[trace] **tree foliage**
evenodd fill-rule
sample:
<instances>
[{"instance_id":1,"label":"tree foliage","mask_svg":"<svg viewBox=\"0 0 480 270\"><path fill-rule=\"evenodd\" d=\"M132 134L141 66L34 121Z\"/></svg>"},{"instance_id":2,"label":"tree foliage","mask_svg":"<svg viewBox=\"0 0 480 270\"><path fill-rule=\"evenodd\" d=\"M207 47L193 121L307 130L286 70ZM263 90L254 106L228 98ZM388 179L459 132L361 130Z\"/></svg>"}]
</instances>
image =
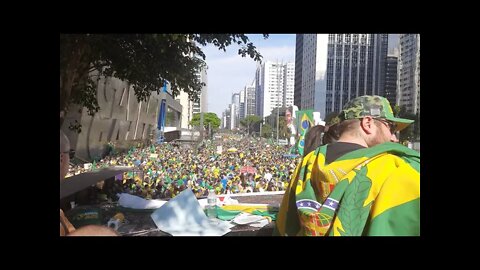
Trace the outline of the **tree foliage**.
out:
<instances>
[{"instance_id":1,"label":"tree foliage","mask_svg":"<svg viewBox=\"0 0 480 270\"><path fill-rule=\"evenodd\" d=\"M267 124L266 124L262 126L261 133L261 137L268 138L272 138L272 134L273 134L272 132L273 130L271 125Z\"/></svg>"},{"instance_id":2,"label":"tree foliage","mask_svg":"<svg viewBox=\"0 0 480 270\"><path fill-rule=\"evenodd\" d=\"M286 138L290 138L291 134L291 130L288 128L286 120L284 116L281 116L279 119L279 138L285 139Z\"/></svg>"},{"instance_id":3,"label":"tree foliage","mask_svg":"<svg viewBox=\"0 0 480 270\"><path fill-rule=\"evenodd\" d=\"M400 132L399 141L402 142L406 140L411 141L415 141L420 140L420 118L418 114L414 114L407 111L405 106L395 106L393 111L398 111L398 117L407 119L411 119L415 122L411 124L401 131Z\"/></svg>"},{"instance_id":4,"label":"tree foliage","mask_svg":"<svg viewBox=\"0 0 480 270\"><path fill-rule=\"evenodd\" d=\"M397 117L398 117L402 109L399 105L394 105L393 109L391 110L393 110L393 114Z\"/></svg>"},{"instance_id":5,"label":"tree foliage","mask_svg":"<svg viewBox=\"0 0 480 270\"><path fill-rule=\"evenodd\" d=\"M169 82L174 97L182 91L187 93L192 101L196 101L203 85L197 75L206 65L205 61L206 57L200 46L211 44L226 52L226 47L234 43L241 46L237 53L243 57L248 56L257 61L261 61L262 56L245 34L61 34L60 39L60 111L67 112L70 104L75 103L87 108L91 116L100 109L96 97L96 81L101 76L113 76L132 85L136 96L139 101L146 101L153 91L159 93L165 82ZM264 34L265 39L269 36Z\"/></svg>"},{"instance_id":6,"label":"tree foliage","mask_svg":"<svg viewBox=\"0 0 480 270\"><path fill-rule=\"evenodd\" d=\"M220 118L214 113L210 112L208 113L203 113L204 121L204 126L207 130L210 122L211 125L211 129L215 129L219 128L221 122ZM192 119L189 123L193 126L200 126L200 113L195 113L197 114L194 114Z\"/></svg>"},{"instance_id":7,"label":"tree foliage","mask_svg":"<svg viewBox=\"0 0 480 270\"><path fill-rule=\"evenodd\" d=\"M262 122L262 118L260 116L254 115L249 115L240 121L240 123L241 125L247 128L248 135L250 132L254 131L254 126L261 122Z\"/></svg>"}]
</instances>

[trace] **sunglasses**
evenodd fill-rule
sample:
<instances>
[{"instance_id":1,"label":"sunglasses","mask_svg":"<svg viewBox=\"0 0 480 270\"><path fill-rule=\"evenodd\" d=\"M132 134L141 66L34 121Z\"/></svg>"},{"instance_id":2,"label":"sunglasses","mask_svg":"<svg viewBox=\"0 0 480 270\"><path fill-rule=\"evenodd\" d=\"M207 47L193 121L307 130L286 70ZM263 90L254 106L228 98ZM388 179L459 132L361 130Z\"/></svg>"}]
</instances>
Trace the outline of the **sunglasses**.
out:
<instances>
[{"instance_id":1,"label":"sunglasses","mask_svg":"<svg viewBox=\"0 0 480 270\"><path fill-rule=\"evenodd\" d=\"M69 158L72 159L74 158L75 154L75 150L72 150L71 148L71 150L63 152L60 153L68 153L69 154Z\"/></svg>"},{"instance_id":2,"label":"sunglasses","mask_svg":"<svg viewBox=\"0 0 480 270\"><path fill-rule=\"evenodd\" d=\"M385 124L386 124L386 125L389 129L392 135L393 134L397 131L396 130L397 126L396 123L390 121L382 118L372 118L379 121Z\"/></svg>"}]
</instances>

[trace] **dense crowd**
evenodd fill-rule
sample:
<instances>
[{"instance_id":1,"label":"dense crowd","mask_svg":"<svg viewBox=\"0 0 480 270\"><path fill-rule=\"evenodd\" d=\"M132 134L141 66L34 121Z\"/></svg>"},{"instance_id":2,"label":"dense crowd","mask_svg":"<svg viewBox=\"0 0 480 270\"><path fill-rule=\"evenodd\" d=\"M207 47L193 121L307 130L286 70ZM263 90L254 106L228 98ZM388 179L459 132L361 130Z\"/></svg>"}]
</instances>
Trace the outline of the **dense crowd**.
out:
<instances>
[{"instance_id":1,"label":"dense crowd","mask_svg":"<svg viewBox=\"0 0 480 270\"><path fill-rule=\"evenodd\" d=\"M111 189L114 194L124 192L150 199L157 199L172 198L185 189L190 187L197 197L207 196L209 189L214 189L217 194L223 194L285 190L297 163L299 159L286 154L290 147L273 144L264 139L228 135L212 141L207 141L198 149L184 145L178 145L171 143L165 143L142 148L132 148L126 153L109 155L89 166L81 165L71 166L67 177L87 171L112 166L130 166L134 169L116 177Z\"/></svg>"}]
</instances>

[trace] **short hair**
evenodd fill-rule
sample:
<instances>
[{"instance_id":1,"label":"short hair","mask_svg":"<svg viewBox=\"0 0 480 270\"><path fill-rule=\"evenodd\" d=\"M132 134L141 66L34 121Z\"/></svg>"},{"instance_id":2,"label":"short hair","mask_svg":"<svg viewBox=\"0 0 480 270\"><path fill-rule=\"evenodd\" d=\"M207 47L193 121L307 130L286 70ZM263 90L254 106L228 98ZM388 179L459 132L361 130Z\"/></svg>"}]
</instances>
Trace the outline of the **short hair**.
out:
<instances>
[{"instance_id":1,"label":"short hair","mask_svg":"<svg viewBox=\"0 0 480 270\"><path fill-rule=\"evenodd\" d=\"M68 138L62 130L60 130L60 150L61 152L65 152L70 150L70 143Z\"/></svg>"},{"instance_id":2,"label":"short hair","mask_svg":"<svg viewBox=\"0 0 480 270\"><path fill-rule=\"evenodd\" d=\"M350 119L348 120L344 120L337 124L336 123L338 133L340 136L345 133L351 133L355 135L358 135L358 128L360 124L361 119Z\"/></svg>"}]
</instances>

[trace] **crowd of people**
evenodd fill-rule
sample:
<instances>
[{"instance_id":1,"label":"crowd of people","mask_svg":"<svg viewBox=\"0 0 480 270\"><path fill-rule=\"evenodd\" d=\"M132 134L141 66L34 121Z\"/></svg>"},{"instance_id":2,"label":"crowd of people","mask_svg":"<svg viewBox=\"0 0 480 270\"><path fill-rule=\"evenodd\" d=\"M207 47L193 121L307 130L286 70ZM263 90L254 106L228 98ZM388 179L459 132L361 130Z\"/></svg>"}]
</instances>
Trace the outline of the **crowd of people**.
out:
<instances>
[{"instance_id":1,"label":"crowd of people","mask_svg":"<svg viewBox=\"0 0 480 270\"><path fill-rule=\"evenodd\" d=\"M185 189L190 187L197 197L207 196L209 189L214 189L217 194L243 193L269 191L281 191L287 188L290 177L299 159L294 156L286 154L290 147L273 144L262 138L243 137L239 135L228 135L212 141L207 141L200 148L177 145L170 143L157 144L142 148L131 148L128 152L109 155L88 167L83 165L70 166L68 176L104 167L115 166L132 166L133 170L125 173L114 182L113 193L124 192L149 199L157 199L172 198ZM217 147L221 145L221 152Z\"/></svg>"},{"instance_id":2,"label":"crowd of people","mask_svg":"<svg viewBox=\"0 0 480 270\"><path fill-rule=\"evenodd\" d=\"M131 149L127 152L109 155L89 167L84 165L71 166L67 169L65 165L69 160L69 141L60 133L60 181L69 181L63 178L64 174L72 175L103 167L118 166L131 166L134 170L117 176L111 187L112 194L125 192L149 199L173 198L187 188L191 188L197 197L206 196L211 188L220 194L271 191L285 191L275 225L275 235L288 236L351 236L402 235L413 236L420 235L420 153L398 143L397 133L414 121L395 117L387 99L379 96L360 96L349 101L338 115L325 127L312 127L305 137L305 153L302 157L287 155L289 147L269 143L264 139L229 135L213 141L207 141L200 147L185 147L167 143ZM115 235L107 228L101 226L85 228L92 232L73 228L60 210L60 235L84 234Z\"/></svg>"}]
</instances>

